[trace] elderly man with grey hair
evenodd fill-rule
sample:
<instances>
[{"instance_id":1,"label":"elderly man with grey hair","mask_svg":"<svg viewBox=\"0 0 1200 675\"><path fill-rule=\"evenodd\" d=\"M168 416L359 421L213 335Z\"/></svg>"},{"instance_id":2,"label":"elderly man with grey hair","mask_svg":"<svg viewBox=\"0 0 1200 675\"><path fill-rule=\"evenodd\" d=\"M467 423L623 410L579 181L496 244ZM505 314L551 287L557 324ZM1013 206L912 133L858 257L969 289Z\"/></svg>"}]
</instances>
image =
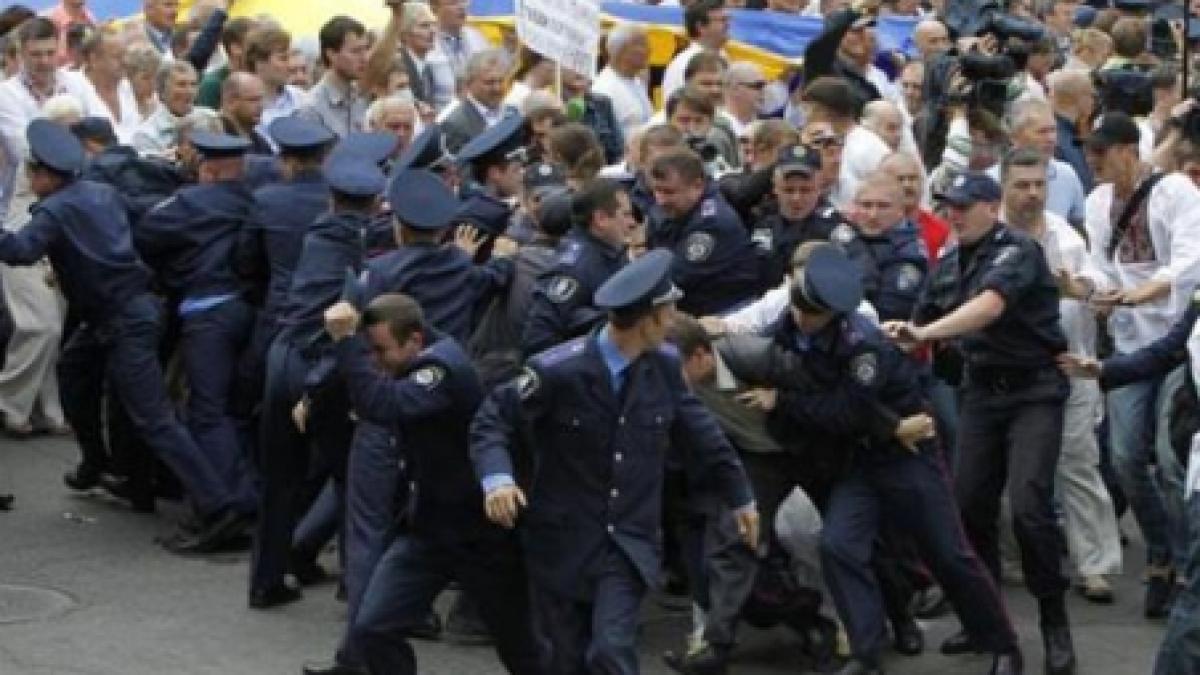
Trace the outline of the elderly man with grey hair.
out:
<instances>
[{"instance_id":1,"label":"elderly man with grey hair","mask_svg":"<svg viewBox=\"0 0 1200 675\"><path fill-rule=\"evenodd\" d=\"M442 129L446 147L452 152L456 152L472 138L501 120L506 113L502 104L505 93L505 81L511 62L509 55L501 49L493 49L473 54L468 60L464 73L464 90L457 103L445 109L438 121Z\"/></svg>"},{"instance_id":2,"label":"elderly man with grey hair","mask_svg":"<svg viewBox=\"0 0 1200 675\"><path fill-rule=\"evenodd\" d=\"M605 43L608 56L608 64L597 76L592 84L591 92L605 95L611 100L615 116L625 138L629 138L635 131L649 122L655 112L653 103L649 97L647 85L642 76L649 60L649 48L648 35L643 27L631 23L618 25L609 32Z\"/></svg>"},{"instance_id":3,"label":"elderly man with grey hair","mask_svg":"<svg viewBox=\"0 0 1200 675\"><path fill-rule=\"evenodd\" d=\"M748 134L749 127L757 118L763 103L767 81L761 69L754 63L743 61L738 61L731 64L725 73L724 90L724 106L719 114L728 122L735 138L741 139Z\"/></svg>"},{"instance_id":4,"label":"elderly man with grey hair","mask_svg":"<svg viewBox=\"0 0 1200 675\"><path fill-rule=\"evenodd\" d=\"M173 156L178 137L180 122L193 112L198 83L196 70L187 61L166 61L161 65L156 77L156 88L160 105L138 128L132 139L132 145L142 155ZM215 119L217 115L215 111L203 109Z\"/></svg>"},{"instance_id":5,"label":"elderly man with grey hair","mask_svg":"<svg viewBox=\"0 0 1200 675\"><path fill-rule=\"evenodd\" d=\"M1034 100L1025 100L1013 104L1008 111L1006 125L1014 148L1031 148L1048 161L1046 177L1047 193L1045 208L1049 212L1062 218L1079 230L1084 222L1086 193L1078 175L1069 163L1053 158L1057 147L1057 126L1052 107L1045 102ZM1000 182L1000 168L998 164L989 171L993 178Z\"/></svg>"},{"instance_id":6,"label":"elderly man with grey hair","mask_svg":"<svg viewBox=\"0 0 1200 675\"><path fill-rule=\"evenodd\" d=\"M373 132L389 132L397 138L397 144L391 156L397 156L407 148L413 137L419 121L418 112L412 96L410 92L403 92L374 101L368 108L366 115L366 130Z\"/></svg>"}]
</instances>

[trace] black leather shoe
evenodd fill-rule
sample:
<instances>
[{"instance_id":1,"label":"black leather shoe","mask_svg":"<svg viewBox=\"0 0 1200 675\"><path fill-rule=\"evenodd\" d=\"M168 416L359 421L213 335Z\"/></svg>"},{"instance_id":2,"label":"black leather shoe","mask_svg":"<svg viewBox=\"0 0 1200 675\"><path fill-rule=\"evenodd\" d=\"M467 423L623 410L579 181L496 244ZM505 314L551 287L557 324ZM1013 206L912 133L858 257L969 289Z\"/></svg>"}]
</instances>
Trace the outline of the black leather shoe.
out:
<instances>
[{"instance_id":1,"label":"black leather shoe","mask_svg":"<svg viewBox=\"0 0 1200 675\"><path fill-rule=\"evenodd\" d=\"M86 464L80 464L73 470L64 474L63 480L67 487L73 490L80 491L86 491L91 489L100 485L101 471Z\"/></svg>"},{"instance_id":2,"label":"black leather shoe","mask_svg":"<svg viewBox=\"0 0 1200 675\"><path fill-rule=\"evenodd\" d=\"M493 639L491 634L481 617L476 604L470 596L460 593L449 610L445 621L443 633L447 642L462 645L484 646L492 644Z\"/></svg>"},{"instance_id":3,"label":"black leather shoe","mask_svg":"<svg viewBox=\"0 0 1200 675\"><path fill-rule=\"evenodd\" d=\"M837 672L837 675L883 675L883 671L881 667L877 665L872 665L866 664L858 660L850 660L842 669Z\"/></svg>"},{"instance_id":4,"label":"black leather shoe","mask_svg":"<svg viewBox=\"0 0 1200 675\"><path fill-rule=\"evenodd\" d=\"M291 603L300 600L302 596L301 589L285 584L268 589L251 589L248 606L255 609L267 609Z\"/></svg>"},{"instance_id":5,"label":"black leather shoe","mask_svg":"<svg viewBox=\"0 0 1200 675\"><path fill-rule=\"evenodd\" d=\"M1069 625L1043 625L1041 629L1045 652L1045 671L1047 675L1074 675L1076 666L1076 660Z\"/></svg>"},{"instance_id":6,"label":"black leather shoe","mask_svg":"<svg viewBox=\"0 0 1200 675\"><path fill-rule=\"evenodd\" d=\"M1023 671L1023 661L1021 653L1017 651L996 654L993 658L992 666L989 671L989 675L1022 675Z\"/></svg>"},{"instance_id":7,"label":"black leather shoe","mask_svg":"<svg viewBox=\"0 0 1200 675\"><path fill-rule=\"evenodd\" d=\"M247 516L232 509L225 509L206 520L203 530L193 536L164 543L164 547L174 553L182 555L199 555L216 552L243 538L250 521Z\"/></svg>"},{"instance_id":8,"label":"black leather shoe","mask_svg":"<svg viewBox=\"0 0 1200 675\"><path fill-rule=\"evenodd\" d=\"M1173 582L1170 574L1151 574L1147 580L1144 608L1144 616L1149 619L1161 619L1166 617L1169 613Z\"/></svg>"},{"instance_id":9,"label":"black leather shoe","mask_svg":"<svg viewBox=\"0 0 1200 675\"><path fill-rule=\"evenodd\" d=\"M915 618L923 620L931 620L942 617L950 612L951 608L949 602L940 586L932 585L915 593L910 606L910 610Z\"/></svg>"},{"instance_id":10,"label":"black leather shoe","mask_svg":"<svg viewBox=\"0 0 1200 675\"><path fill-rule=\"evenodd\" d=\"M427 614L424 621L421 625L412 627L405 631L405 635L411 638L435 641L440 639L443 631L441 619L437 612L431 609Z\"/></svg>"},{"instance_id":11,"label":"black leather shoe","mask_svg":"<svg viewBox=\"0 0 1200 675\"><path fill-rule=\"evenodd\" d=\"M893 646L896 652L908 656L920 655L924 648L924 639L922 630L912 618L907 618L902 621L893 623L892 627L893 633Z\"/></svg>"},{"instance_id":12,"label":"black leather shoe","mask_svg":"<svg viewBox=\"0 0 1200 675\"><path fill-rule=\"evenodd\" d=\"M666 652L663 657L664 663L674 671L688 675L726 675L728 666L728 649L705 644L700 650L682 654L670 651Z\"/></svg>"},{"instance_id":13,"label":"black leather shoe","mask_svg":"<svg viewBox=\"0 0 1200 675\"><path fill-rule=\"evenodd\" d=\"M155 498L152 490L142 489L135 485L130 478L114 476L109 474L101 474L99 481L101 487L110 494L129 503L134 511L142 513L153 513L156 509Z\"/></svg>"},{"instance_id":14,"label":"black leather shoe","mask_svg":"<svg viewBox=\"0 0 1200 675\"><path fill-rule=\"evenodd\" d=\"M940 648L941 653L947 655L954 655L974 653L982 653L983 650L979 648L965 630L960 631L944 641Z\"/></svg>"},{"instance_id":15,"label":"black leather shoe","mask_svg":"<svg viewBox=\"0 0 1200 675\"><path fill-rule=\"evenodd\" d=\"M332 579L332 575L314 559L308 554L292 551L289 557L289 570L296 578L302 586L310 586L326 582Z\"/></svg>"},{"instance_id":16,"label":"black leather shoe","mask_svg":"<svg viewBox=\"0 0 1200 675\"><path fill-rule=\"evenodd\" d=\"M0 511L12 511L15 499L14 495L5 493L0 493Z\"/></svg>"}]
</instances>

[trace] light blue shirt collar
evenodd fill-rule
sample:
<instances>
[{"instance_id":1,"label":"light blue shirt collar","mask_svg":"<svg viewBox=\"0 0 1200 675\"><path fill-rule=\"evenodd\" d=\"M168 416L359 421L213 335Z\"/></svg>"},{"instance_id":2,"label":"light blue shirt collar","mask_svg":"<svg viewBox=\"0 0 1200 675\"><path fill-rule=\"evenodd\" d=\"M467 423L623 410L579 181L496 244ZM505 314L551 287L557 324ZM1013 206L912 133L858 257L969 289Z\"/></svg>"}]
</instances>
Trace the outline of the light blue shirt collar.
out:
<instances>
[{"instance_id":1,"label":"light blue shirt collar","mask_svg":"<svg viewBox=\"0 0 1200 675\"><path fill-rule=\"evenodd\" d=\"M625 373L631 363L613 342L609 333L609 329L606 325L597 335L596 341L599 352L609 373L614 392L619 392L624 379Z\"/></svg>"}]
</instances>

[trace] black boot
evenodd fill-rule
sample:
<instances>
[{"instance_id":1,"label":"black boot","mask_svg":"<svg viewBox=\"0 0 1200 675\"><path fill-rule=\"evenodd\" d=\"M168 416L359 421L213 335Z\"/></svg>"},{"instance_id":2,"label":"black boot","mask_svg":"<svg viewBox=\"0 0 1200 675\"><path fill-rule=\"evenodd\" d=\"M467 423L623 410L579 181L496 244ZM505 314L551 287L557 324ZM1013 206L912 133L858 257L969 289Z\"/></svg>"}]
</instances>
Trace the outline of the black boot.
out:
<instances>
[{"instance_id":1,"label":"black boot","mask_svg":"<svg viewBox=\"0 0 1200 675\"><path fill-rule=\"evenodd\" d=\"M668 652L664 654L664 661L666 665L676 672L688 675L723 675L727 672L729 648L728 647L705 644L700 650L680 654L676 652Z\"/></svg>"},{"instance_id":2,"label":"black boot","mask_svg":"<svg viewBox=\"0 0 1200 675\"><path fill-rule=\"evenodd\" d=\"M941 653L947 655L954 655L972 653L981 653L983 650L979 648L966 630L963 629L945 640L942 644L940 648Z\"/></svg>"},{"instance_id":3,"label":"black boot","mask_svg":"<svg viewBox=\"0 0 1200 675\"><path fill-rule=\"evenodd\" d=\"M992 665L989 671L989 675L1022 675L1023 671L1023 659L1019 650L996 654L994 655Z\"/></svg>"},{"instance_id":4,"label":"black boot","mask_svg":"<svg viewBox=\"0 0 1200 675\"><path fill-rule=\"evenodd\" d=\"M923 632L912 617L908 616L892 622L893 646L896 652L908 656L915 656L920 654L924 648Z\"/></svg>"},{"instance_id":5,"label":"black boot","mask_svg":"<svg viewBox=\"0 0 1200 675\"><path fill-rule=\"evenodd\" d=\"M857 659L854 659L847 663L842 669L838 671L837 675L883 675L883 669L877 664L869 664Z\"/></svg>"},{"instance_id":6,"label":"black boot","mask_svg":"<svg viewBox=\"0 0 1200 675\"><path fill-rule=\"evenodd\" d=\"M63 479L66 486L73 490L80 491L87 491L99 485L102 472L100 469L84 463L81 463L73 470L64 474Z\"/></svg>"},{"instance_id":7,"label":"black boot","mask_svg":"<svg viewBox=\"0 0 1200 675\"><path fill-rule=\"evenodd\" d=\"M465 593L460 592L455 602L448 611L445 626L445 636L448 642L464 645L488 645L492 643L492 637L487 627L480 616L477 606L473 599Z\"/></svg>"},{"instance_id":8,"label":"black boot","mask_svg":"<svg viewBox=\"0 0 1200 675\"><path fill-rule=\"evenodd\" d=\"M1045 671L1047 675L1074 675L1076 662L1072 639L1069 626L1065 624L1052 625L1042 624L1041 629L1045 653Z\"/></svg>"}]
</instances>

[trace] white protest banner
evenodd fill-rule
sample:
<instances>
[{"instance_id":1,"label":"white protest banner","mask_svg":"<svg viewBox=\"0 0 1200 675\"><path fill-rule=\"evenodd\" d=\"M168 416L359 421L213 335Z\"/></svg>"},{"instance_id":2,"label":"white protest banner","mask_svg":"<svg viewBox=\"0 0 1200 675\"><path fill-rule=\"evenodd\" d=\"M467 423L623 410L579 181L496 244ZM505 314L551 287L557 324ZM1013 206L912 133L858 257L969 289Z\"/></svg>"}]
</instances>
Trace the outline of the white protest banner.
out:
<instances>
[{"instance_id":1,"label":"white protest banner","mask_svg":"<svg viewBox=\"0 0 1200 675\"><path fill-rule=\"evenodd\" d=\"M515 5L517 34L520 41L532 50L568 69L591 77L595 77L600 30L600 0L516 0Z\"/></svg>"}]
</instances>

